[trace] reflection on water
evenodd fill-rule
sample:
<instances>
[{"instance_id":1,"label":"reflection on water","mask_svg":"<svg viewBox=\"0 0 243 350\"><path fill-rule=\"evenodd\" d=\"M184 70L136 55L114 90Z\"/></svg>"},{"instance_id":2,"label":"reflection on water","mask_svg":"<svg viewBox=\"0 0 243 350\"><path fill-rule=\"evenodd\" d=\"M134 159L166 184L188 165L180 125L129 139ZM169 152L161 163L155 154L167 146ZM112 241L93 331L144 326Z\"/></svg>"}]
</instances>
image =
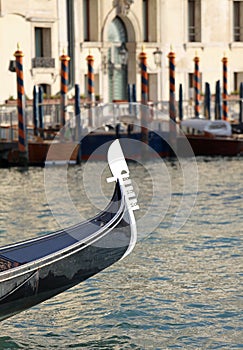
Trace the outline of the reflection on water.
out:
<instances>
[{"instance_id":1,"label":"reflection on water","mask_svg":"<svg viewBox=\"0 0 243 350\"><path fill-rule=\"evenodd\" d=\"M242 160L236 158L231 160L218 158L212 159L198 159L199 185L197 200L190 217L182 228L174 234L170 229L174 214L178 207L182 196L182 181L180 172L176 163L165 162L170 179L172 191L171 195L165 190L163 200L168 201L165 214L160 225L149 235L141 237L132 254L125 259L83 283L44 303L1 323L0 349L65 349L69 348L88 349L238 349L243 347L242 338L242 253L243 202ZM44 193L43 169L35 168L22 173L16 169L2 169L0 187L0 245L53 231L59 227L57 221L53 218ZM107 171L104 165L102 184L97 192L97 198L89 194L85 197L85 186L82 180L84 166L70 168L68 172L68 184L72 199L77 207L81 217L86 218L94 214L110 197L112 190L105 182ZM138 165L130 164L131 172L139 192L141 210L146 212L146 205L151 204L151 186L148 172ZM98 168L95 164L88 169L92 173ZM61 210L60 214L67 223L69 219ZM162 182L161 187L166 187L166 183ZM139 220L140 213L136 213Z\"/></svg>"}]
</instances>

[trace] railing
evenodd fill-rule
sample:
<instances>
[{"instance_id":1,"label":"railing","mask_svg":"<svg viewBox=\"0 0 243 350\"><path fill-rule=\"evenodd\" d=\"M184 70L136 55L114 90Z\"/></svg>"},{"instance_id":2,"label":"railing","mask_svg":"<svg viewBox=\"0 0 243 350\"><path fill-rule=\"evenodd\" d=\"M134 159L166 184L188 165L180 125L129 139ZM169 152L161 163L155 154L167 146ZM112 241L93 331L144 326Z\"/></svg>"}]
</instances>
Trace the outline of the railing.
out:
<instances>
[{"instance_id":1,"label":"railing","mask_svg":"<svg viewBox=\"0 0 243 350\"><path fill-rule=\"evenodd\" d=\"M241 26L234 26L233 33L234 31L234 41L237 42L243 41L243 27Z\"/></svg>"},{"instance_id":2,"label":"railing","mask_svg":"<svg viewBox=\"0 0 243 350\"><path fill-rule=\"evenodd\" d=\"M55 60L54 58L46 57L34 57L36 58L32 58L32 68L55 68Z\"/></svg>"},{"instance_id":3,"label":"railing","mask_svg":"<svg viewBox=\"0 0 243 350\"><path fill-rule=\"evenodd\" d=\"M147 110L151 129L159 127L161 131L167 130L169 118L169 101L149 102L149 109L140 104L124 102L120 103L100 104L90 108L87 103L81 104L81 110L80 115L81 123L81 127L84 133L100 128L103 130L114 129L117 124L124 125L125 129L130 123L134 125L134 131L139 128L143 107ZM10 141L17 140L18 136L18 124L17 107L5 105L0 107L0 141ZM60 104L41 104L43 116L43 129L47 138L52 138L57 134L60 129L61 121ZM243 110L243 99L237 98L233 100L228 100L228 114L229 120L237 124L240 118L240 111ZM76 122L75 109L74 102L68 104L66 111L66 123L67 121L72 134L75 134ZM34 138L33 113L33 109L32 105L27 105L25 109L25 116L28 135L29 139ZM195 116L194 109L194 100L183 101L183 119L193 118ZM215 120L215 102L212 98L210 107L211 119ZM204 101L200 100L200 106L201 116L207 117L205 114ZM178 101L176 104L177 120L179 120Z\"/></svg>"}]
</instances>

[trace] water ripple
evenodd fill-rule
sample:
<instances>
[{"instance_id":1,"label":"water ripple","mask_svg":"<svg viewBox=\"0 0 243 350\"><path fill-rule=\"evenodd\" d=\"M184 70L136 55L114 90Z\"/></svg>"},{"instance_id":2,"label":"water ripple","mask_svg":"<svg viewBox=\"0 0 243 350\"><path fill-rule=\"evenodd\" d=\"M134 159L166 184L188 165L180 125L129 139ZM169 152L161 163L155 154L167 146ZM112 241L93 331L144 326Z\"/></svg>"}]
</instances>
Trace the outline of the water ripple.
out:
<instances>
[{"instance_id":1,"label":"water ripple","mask_svg":"<svg viewBox=\"0 0 243 350\"><path fill-rule=\"evenodd\" d=\"M218 158L206 159L198 159L200 182L198 196L190 218L178 233L172 233L167 229L173 220L174 213L182 194L177 167L166 163L174 183L171 205L159 227L145 239L139 242L130 256L96 276L62 294L8 320L1 322L0 349L92 349L146 349L243 349L242 304L242 230L243 225L242 204L243 185L242 180L242 160L237 158L230 160ZM14 169L1 169L0 238L1 245L54 230L59 227L51 214L44 195L43 169L35 168L24 173ZM74 201L84 216L90 216L94 209L90 203L84 208L80 201L82 189L76 190L82 173L82 168L74 167L70 169L70 189ZM142 186L143 173L138 175ZM146 184L142 192L146 196Z\"/></svg>"}]
</instances>

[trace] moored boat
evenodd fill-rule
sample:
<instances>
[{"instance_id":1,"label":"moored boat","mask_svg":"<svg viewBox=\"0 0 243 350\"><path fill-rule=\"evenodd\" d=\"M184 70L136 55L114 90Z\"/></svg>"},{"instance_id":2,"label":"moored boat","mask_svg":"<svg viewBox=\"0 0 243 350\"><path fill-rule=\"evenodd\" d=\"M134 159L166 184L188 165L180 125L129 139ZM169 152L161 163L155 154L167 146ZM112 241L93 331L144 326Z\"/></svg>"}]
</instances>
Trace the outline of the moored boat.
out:
<instances>
[{"instance_id":1,"label":"moored boat","mask_svg":"<svg viewBox=\"0 0 243 350\"><path fill-rule=\"evenodd\" d=\"M243 139L240 135L236 135L232 133L232 128L229 122L222 120L214 120L214 121L198 118L194 118L190 119L182 120L181 125L182 129L184 128L185 135L191 146L195 156L237 156L243 154ZM183 145L185 142L185 137L179 135L177 138L177 142L178 154L182 156L183 149Z\"/></svg>"}]
</instances>

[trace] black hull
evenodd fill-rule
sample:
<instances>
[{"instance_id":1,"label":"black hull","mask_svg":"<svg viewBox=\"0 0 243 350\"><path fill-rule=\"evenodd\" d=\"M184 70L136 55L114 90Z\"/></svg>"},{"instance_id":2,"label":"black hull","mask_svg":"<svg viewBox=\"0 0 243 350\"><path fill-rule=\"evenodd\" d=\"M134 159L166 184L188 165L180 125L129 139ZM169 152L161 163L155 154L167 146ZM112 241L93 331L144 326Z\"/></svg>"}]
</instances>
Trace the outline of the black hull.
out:
<instances>
[{"instance_id":1,"label":"black hull","mask_svg":"<svg viewBox=\"0 0 243 350\"><path fill-rule=\"evenodd\" d=\"M104 212L85 223L55 234L17 244L0 249L0 258L13 259L14 256L16 261L21 261L21 257L26 258L27 256L30 262L24 262L19 266L6 269L0 273L0 321L5 319L44 301L70 288L105 269L119 260L126 254L130 247L133 237L133 230L129 220L131 218L120 189L118 183L111 203ZM41 250L45 250L45 254L40 255ZM39 258L34 259L33 253ZM67 242L65 247L63 247L64 242ZM60 244L63 248L59 249ZM55 246L56 251L53 250Z\"/></svg>"},{"instance_id":2,"label":"black hull","mask_svg":"<svg viewBox=\"0 0 243 350\"><path fill-rule=\"evenodd\" d=\"M33 271L29 277L27 275L26 282L22 282L18 288L15 287L18 285L18 277L10 280L8 288L12 291L0 300L0 321L42 302L70 288L96 274L120 260L127 250L130 240L129 233L124 240L125 246L114 248L105 248L94 246L90 246L56 262L37 270Z\"/></svg>"}]
</instances>

